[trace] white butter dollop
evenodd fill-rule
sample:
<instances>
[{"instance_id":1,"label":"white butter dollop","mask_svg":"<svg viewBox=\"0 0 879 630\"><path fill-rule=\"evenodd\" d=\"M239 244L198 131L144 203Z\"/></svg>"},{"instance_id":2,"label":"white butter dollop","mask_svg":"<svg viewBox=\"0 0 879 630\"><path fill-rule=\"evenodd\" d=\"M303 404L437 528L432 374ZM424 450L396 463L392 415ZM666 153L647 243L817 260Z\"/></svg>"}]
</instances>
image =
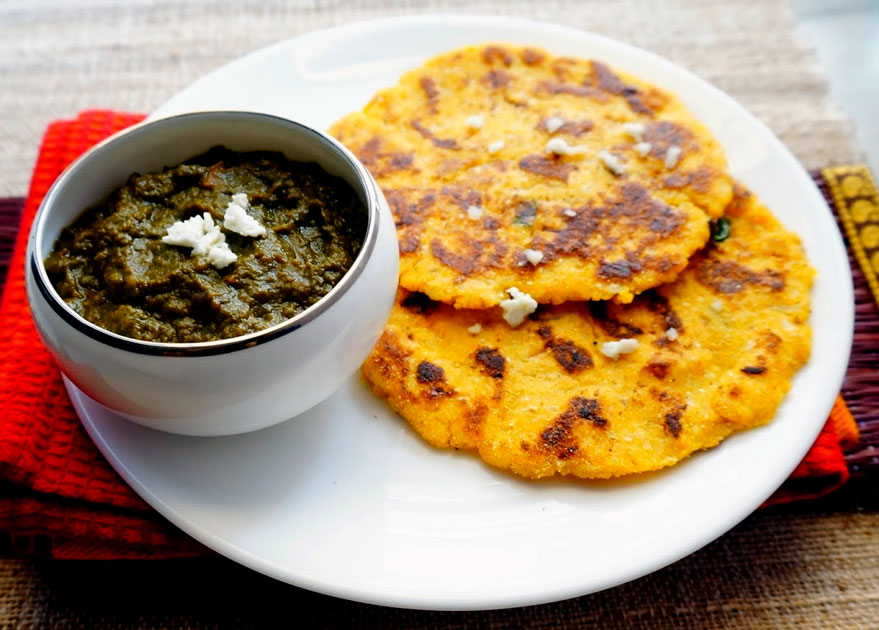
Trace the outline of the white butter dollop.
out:
<instances>
[{"instance_id":1,"label":"white butter dollop","mask_svg":"<svg viewBox=\"0 0 879 630\"><path fill-rule=\"evenodd\" d=\"M639 344L638 339L628 338L624 338L617 341L604 342L601 347L601 353L612 359L618 359L620 355L630 353L636 350Z\"/></svg>"},{"instance_id":2,"label":"white butter dollop","mask_svg":"<svg viewBox=\"0 0 879 630\"><path fill-rule=\"evenodd\" d=\"M578 145L570 145L564 138L552 138L547 143L545 147L545 152L550 154L563 155L567 155L571 156L576 155L582 155L587 151L586 147Z\"/></svg>"},{"instance_id":3,"label":"white butter dollop","mask_svg":"<svg viewBox=\"0 0 879 630\"><path fill-rule=\"evenodd\" d=\"M504 148L505 144L504 140L498 140L489 145L488 149L489 153L496 153Z\"/></svg>"},{"instance_id":4,"label":"white butter dollop","mask_svg":"<svg viewBox=\"0 0 879 630\"><path fill-rule=\"evenodd\" d=\"M253 237L259 237L266 235L266 228L246 212L249 207L249 201L245 193L237 193L233 195L232 200L226 207L223 226L228 230L244 236Z\"/></svg>"},{"instance_id":5,"label":"white butter dollop","mask_svg":"<svg viewBox=\"0 0 879 630\"><path fill-rule=\"evenodd\" d=\"M483 215L483 210L480 206L474 205L470 205L466 210L468 217L472 220L476 220L480 219Z\"/></svg>"},{"instance_id":6,"label":"white butter dollop","mask_svg":"<svg viewBox=\"0 0 879 630\"><path fill-rule=\"evenodd\" d=\"M193 247L191 255L196 256L209 254L211 248L225 242L225 237L222 233L219 225L215 224L211 215L207 213L203 213L203 225L204 233Z\"/></svg>"},{"instance_id":7,"label":"white butter dollop","mask_svg":"<svg viewBox=\"0 0 879 630\"><path fill-rule=\"evenodd\" d=\"M641 157L645 157L649 154L652 149L652 144L647 142L639 142L632 147Z\"/></svg>"},{"instance_id":8,"label":"white butter dollop","mask_svg":"<svg viewBox=\"0 0 879 630\"><path fill-rule=\"evenodd\" d=\"M601 150L598 154L598 158L607 169L617 177L626 173L626 167L620 160L618 156L606 150Z\"/></svg>"},{"instance_id":9,"label":"white butter dollop","mask_svg":"<svg viewBox=\"0 0 879 630\"><path fill-rule=\"evenodd\" d=\"M515 287L511 287L505 291L511 298L500 302L500 306L503 311L503 319L512 327L516 327L522 323L526 316L534 312L537 308L538 304L529 294L522 292Z\"/></svg>"},{"instance_id":10,"label":"white butter dollop","mask_svg":"<svg viewBox=\"0 0 879 630\"><path fill-rule=\"evenodd\" d=\"M527 261L532 265L537 265L543 260L544 256L543 252L529 248L524 250L523 253Z\"/></svg>"},{"instance_id":11,"label":"white butter dollop","mask_svg":"<svg viewBox=\"0 0 879 630\"><path fill-rule=\"evenodd\" d=\"M639 142L643 141L643 136L646 130L644 124L637 122L628 122L621 125L624 132L635 140Z\"/></svg>"},{"instance_id":12,"label":"white butter dollop","mask_svg":"<svg viewBox=\"0 0 879 630\"><path fill-rule=\"evenodd\" d=\"M220 269L235 261L237 257L229 248L224 235L209 213L205 212L200 216L195 216L185 221L178 221L167 228L167 235L161 239L166 244L191 248L190 256L206 255L209 261L215 268Z\"/></svg>"},{"instance_id":13,"label":"white butter dollop","mask_svg":"<svg viewBox=\"0 0 879 630\"><path fill-rule=\"evenodd\" d=\"M207 254L208 259L213 266L218 269L223 268L237 260L237 255L231 251L223 236L223 241L211 247Z\"/></svg>"},{"instance_id":14,"label":"white butter dollop","mask_svg":"<svg viewBox=\"0 0 879 630\"><path fill-rule=\"evenodd\" d=\"M565 121L561 117L555 116L551 116L544 121L544 125L547 131L552 134L559 130L563 126Z\"/></svg>"},{"instance_id":15,"label":"white butter dollop","mask_svg":"<svg viewBox=\"0 0 879 630\"><path fill-rule=\"evenodd\" d=\"M167 228L167 235L162 238L162 242L169 245L194 248L197 246L200 240L205 234L205 216L213 225L213 221L208 213L204 213L204 215L198 215L184 221L178 221Z\"/></svg>"},{"instance_id":16,"label":"white butter dollop","mask_svg":"<svg viewBox=\"0 0 879 630\"><path fill-rule=\"evenodd\" d=\"M482 128L484 124L484 115L470 115L466 120L466 126L472 129L477 130Z\"/></svg>"},{"instance_id":17,"label":"white butter dollop","mask_svg":"<svg viewBox=\"0 0 879 630\"><path fill-rule=\"evenodd\" d=\"M673 169L677 164L681 156L682 150L679 146L673 145L667 148L665 160L665 167L668 169Z\"/></svg>"},{"instance_id":18,"label":"white butter dollop","mask_svg":"<svg viewBox=\"0 0 879 630\"><path fill-rule=\"evenodd\" d=\"M229 247L220 225L216 224L210 214L206 212L201 215L192 217L184 221L178 221L167 228L167 234L161 239L165 244L191 248L190 256L206 256L211 265L218 269L222 269L235 261L238 257ZM222 227L230 231L246 236L252 237L265 236L266 228L246 212L250 205L246 193L235 193L226 208Z\"/></svg>"}]
</instances>

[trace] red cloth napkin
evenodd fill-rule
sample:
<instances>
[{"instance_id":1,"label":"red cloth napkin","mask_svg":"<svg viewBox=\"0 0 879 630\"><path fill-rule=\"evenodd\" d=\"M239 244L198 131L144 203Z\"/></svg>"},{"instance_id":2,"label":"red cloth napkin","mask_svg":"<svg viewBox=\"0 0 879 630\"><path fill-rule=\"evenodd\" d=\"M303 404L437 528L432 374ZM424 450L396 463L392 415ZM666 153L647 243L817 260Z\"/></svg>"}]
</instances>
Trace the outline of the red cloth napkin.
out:
<instances>
[{"instance_id":1,"label":"red cloth napkin","mask_svg":"<svg viewBox=\"0 0 879 630\"><path fill-rule=\"evenodd\" d=\"M116 474L85 433L70 404L59 373L35 332L27 307L24 283L24 260L29 227L48 188L66 166L89 147L109 135L143 119L141 115L93 110L83 112L75 119L51 123L43 140L24 210L7 282L0 307L0 330L4 331L5 341L0 347L0 459L0 486L6 490L0 498L0 532L7 532L17 547L58 557L77 558L118 558L167 557L205 553L205 549L158 516ZM849 476L839 441L857 438L857 426L840 398L816 443L785 485L768 501L767 505L815 497L842 486Z\"/></svg>"}]
</instances>

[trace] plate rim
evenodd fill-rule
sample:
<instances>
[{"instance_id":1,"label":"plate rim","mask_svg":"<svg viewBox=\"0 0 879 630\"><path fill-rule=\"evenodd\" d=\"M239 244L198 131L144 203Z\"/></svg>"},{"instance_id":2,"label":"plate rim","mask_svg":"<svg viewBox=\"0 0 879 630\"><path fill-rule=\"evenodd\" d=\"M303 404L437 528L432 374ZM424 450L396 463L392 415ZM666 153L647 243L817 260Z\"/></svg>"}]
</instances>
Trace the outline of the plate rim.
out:
<instances>
[{"instance_id":1,"label":"plate rim","mask_svg":"<svg viewBox=\"0 0 879 630\"><path fill-rule=\"evenodd\" d=\"M489 597L460 604L438 598L404 595L309 579L307 575L293 574L287 569L207 531L178 512L150 490L116 455L88 411L89 399L65 379L65 383L84 426L92 439L113 467L140 496L172 523L213 550L247 567L285 582L317 592L364 603L431 610L482 610L526 606L562 600L614 587L665 567L698 550L733 528L764 502L794 469L819 433L823 424L816 421L815 430L801 433L797 448L788 449L784 477L763 482L753 501L744 503L689 544L670 547L666 553L657 555L646 569L640 564L617 579L605 582L595 587L572 584L546 592ZM831 210L802 165L772 131L732 97L686 68L655 53L601 34L549 21L471 13L435 13L379 18L351 22L308 32L264 46L207 73L170 98L150 115L150 119L179 111L174 109L174 102L184 94L231 68L252 63L253 59L300 43L304 40L353 31L428 24L432 26L441 21L453 26L460 23L546 29L619 47L674 69L731 105L737 116L743 118L786 164L786 170L793 172L835 225ZM833 387L826 390L834 393L819 397L815 409L824 412L815 416L825 417L830 410L844 378L853 336L854 305L851 273L847 273L838 288L842 293L843 336L847 341L845 350L840 352L831 371ZM837 228L832 249L849 265L841 234Z\"/></svg>"}]
</instances>

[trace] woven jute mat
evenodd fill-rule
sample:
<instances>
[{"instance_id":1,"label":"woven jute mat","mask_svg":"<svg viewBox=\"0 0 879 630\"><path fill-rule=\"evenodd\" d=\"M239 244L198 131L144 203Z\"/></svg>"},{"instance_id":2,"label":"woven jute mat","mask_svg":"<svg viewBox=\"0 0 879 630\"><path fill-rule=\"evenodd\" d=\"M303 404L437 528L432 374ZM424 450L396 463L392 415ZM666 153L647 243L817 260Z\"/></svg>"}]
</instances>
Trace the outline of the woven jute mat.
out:
<instances>
[{"instance_id":1,"label":"woven jute mat","mask_svg":"<svg viewBox=\"0 0 879 630\"><path fill-rule=\"evenodd\" d=\"M85 0L4 0L0 5L0 196L24 196L41 134L49 121L91 107L147 112L203 74L258 47L317 28L380 16L454 11L516 16L547 20L598 32L654 51L688 67L734 97L772 128L808 168L858 161L861 156L850 140L850 122L827 99L826 85L811 53L796 36L794 11L787 0L569 0L502 0L314 1ZM148 628L355 627L432 628L582 627L667 629L672 628L874 629L879 627L879 507L876 488L856 483L823 501L759 512L717 541L676 564L629 584L569 601L517 610L474 613L432 613L381 608L316 595L273 581L220 558L147 562L58 562L12 557L0 558L0 628Z\"/></svg>"},{"instance_id":2,"label":"woven jute mat","mask_svg":"<svg viewBox=\"0 0 879 630\"><path fill-rule=\"evenodd\" d=\"M82 628L237 628L279 627L364 628L581 628L666 630L687 628L792 630L815 629L865 630L877 628L879 570L877 518L863 513L821 515L778 512L757 514L708 547L665 569L620 587L568 601L519 609L484 612L448 613L401 610L348 602L295 589L221 559L160 561L98 562L6 560L0 567L0 620L5 628L52 628L58 630Z\"/></svg>"},{"instance_id":3,"label":"woven jute mat","mask_svg":"<svg viewBox=\"0 0 879 630\"><path fill-rule=\"evenodd\" d=\"M381 16L449 12L507 15L550 21L600 33L653 51L687 67L734 97L771 128L789 146L808 169L863 160L851 143L850 124L841 111L828 102L826 85L813 56L797 38L794 9L787 0L332 0L317 2L310 0L173 0L153 3L146 0L5 0L0 3L0 173L0 197L24 196L42 132L51 119L64 118L82 109L101 108L147 113L200 76L254 49L318 28Z\"/></svg>"}]
</instances>

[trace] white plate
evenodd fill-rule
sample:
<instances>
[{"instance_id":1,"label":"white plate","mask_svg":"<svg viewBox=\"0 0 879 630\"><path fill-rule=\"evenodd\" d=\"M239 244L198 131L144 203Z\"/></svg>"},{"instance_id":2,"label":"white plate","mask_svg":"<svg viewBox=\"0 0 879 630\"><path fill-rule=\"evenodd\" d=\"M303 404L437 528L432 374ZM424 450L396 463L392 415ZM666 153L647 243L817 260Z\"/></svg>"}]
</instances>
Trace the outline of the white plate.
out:
<instances>
[{"instance_id":1,"label":"white plate","mask_svg":"<svg viewBox=\"0 0 879 630\"><path fill-rule=\"evenodd\" d=\"M819 270L813 293L813 359L797 376L790 394L772 424L739 435L662 473L611 483L525 482L488 468L472 456L429 448L355 378L321 406L294 420L257 433L226 438L189 438L154 432L119 419L71 389L73 400L88 432L123 478L165 517L201 542L244 565L301 587L359 601L414 608L473 609L527 605L577 596L628 581L672 562L710 542L744 518L777 488L807 451L823 423L841 383L852 338L852 287L846 255L832 216L806 172L771 133L731 99L688 72L650 53L586 32L548 24L480 16L427 16L360 23L313 33L260 50L203 78L165 104L155 116L197 109L242 108L289 116L323 128L345 113L360 108L378 88L394 84L399 74L427 57L462 44L494 40L536 44L557 53L599 58L676 92L723 143L733 173L758 193L784 223L802 237L812 264Z\"/></svg>"}]
</instances>

